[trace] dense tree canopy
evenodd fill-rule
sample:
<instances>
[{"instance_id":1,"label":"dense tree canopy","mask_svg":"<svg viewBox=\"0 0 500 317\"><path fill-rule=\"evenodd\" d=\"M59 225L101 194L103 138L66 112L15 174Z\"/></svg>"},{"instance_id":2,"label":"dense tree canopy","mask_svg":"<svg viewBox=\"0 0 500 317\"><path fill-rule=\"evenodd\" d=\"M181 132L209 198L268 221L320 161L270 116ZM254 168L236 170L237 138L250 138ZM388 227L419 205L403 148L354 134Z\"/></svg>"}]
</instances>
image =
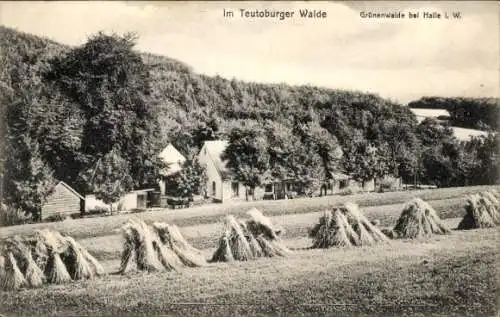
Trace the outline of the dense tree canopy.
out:
<instances>
[{"instance_id":1,"label":"dense tree canopy","mask_svg":"<svg viewBox=\"0 0 500 317\"><path fill-rule=\"evenodd\" d=\"M135 37L99 34L90 37L86 43L78 47L63 46L48 40L0 27L0 71L1 109L7 125L1 126L5 151L1 151L4 200L12 204L31 199L36 206L19 206L29 212L40 207L54 180L64 180L83 194L94 191L108 191L112 201L127 189L155 185L161 164L157 159L158 151L170 141L189 158L193 158L205 140L226 139L230 145L226 154L234 177L251 188L271 179L295 178L307 184L312 179L329 179L336 171L347 172L360 181L379 175L390 174L403 177L406 182L417 179L421 182L447 186L470 184L490 184L498 181L498 136L494 134L459 143L449 127L428 119L419 124L409 108L374 94L309 86L251 83L197 74L184 64L169 58L150 54L141 54L134 50ZM444 108L451 112L453 125L497 130L498 98L448 98L432 97L410 102L409 107ZM116 184L116 180L125 180L115 195L109 184Z\"/></svg>"}]
</instances>

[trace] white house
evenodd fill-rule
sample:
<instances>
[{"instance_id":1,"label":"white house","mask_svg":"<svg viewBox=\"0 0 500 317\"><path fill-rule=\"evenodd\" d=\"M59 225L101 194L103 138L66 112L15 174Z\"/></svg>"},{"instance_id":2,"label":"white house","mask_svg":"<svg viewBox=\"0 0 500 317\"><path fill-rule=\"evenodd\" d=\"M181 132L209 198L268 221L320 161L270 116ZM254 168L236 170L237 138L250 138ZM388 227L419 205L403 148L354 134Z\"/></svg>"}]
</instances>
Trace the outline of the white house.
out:
<instances>
[{"instance_id":1,"label":"white house","mask_svg":"<svg viewBox=\"0 0 500 317\"><path fill-rule=\"evenodd\" d=\"M168 165L167 169L161 173L164 176L172 175L178 172L182 169L182 166L186 159L172 144L168 144L158 155L161 160ZM165 180L161 179L159 183L161 194L166 195L166 187Z\"/></svg>"},{"instance_id":2,"label":"white house","mask_svg":"<svg viewBox=\"0 0 500 317\"><path fill-rule=\"evenodd\" d=\"M198 159L201 165L205 167L207 179L206 188L208 197L220 202L224 202L231 200L245 199L245 187L240 183L236 181L232 181L230 174L226 166L227 162L222 160L221 155L228 146L228 142L223 140L217 140L215 141L205 141L198 155Z\"/></svg>"}]
</instances>

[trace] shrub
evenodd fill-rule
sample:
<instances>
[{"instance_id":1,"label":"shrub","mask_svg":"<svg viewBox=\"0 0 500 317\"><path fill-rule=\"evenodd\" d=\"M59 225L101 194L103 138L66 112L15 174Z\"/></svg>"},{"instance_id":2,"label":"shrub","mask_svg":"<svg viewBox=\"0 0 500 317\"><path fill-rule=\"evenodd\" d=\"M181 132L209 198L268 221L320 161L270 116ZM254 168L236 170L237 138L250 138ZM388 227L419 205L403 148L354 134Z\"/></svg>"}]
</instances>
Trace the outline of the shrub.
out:
<instances>
[{"instance_id":1,"label":"shrub","mask_svg":"<svg viewBox=\"0 0 500 317\"><path fill-rule=\"evenodd\" d=\"M136 213L145 212L146 210L147 209L139 208L134 208L130 210L130 213Z\"/></svg>"},{"instance_id":2,"label":"shrub","mask_svg":"<svg viewBox=\"0 0 500 317\"><path fill-rule=\"evenodd\" d=\"M24 224L30 221L32 217L26 215L23 211L3 204L0 207L0 226L8 226L15 225Z\"/></svg>"},{"instance_id":3,"label":"shrub","mask_svg":"<svg viewBox=\"0 0 500 317\"><path fill-rule=\"evenodd\" d=\"M360 193L364 192L363 191L363 189L361 187L357 186L350 186L339 190L338 194L341 195L350 195Z\"/></svg>"},{"instance_id":4,"label":"shrub","mask_svg":"<svg viewBox=\"0 0 500 317\"><path fill-rule=\"evenodd\" d=\"M97 206L96 208L90 209L85 212L85 215L92 215L105 214L109 212L109 209L106 207Z\"/></svg>"},{"instance_id":5,"label":"shrub","mask_svg":"<svg viewBox=\"0 0 500 317\"><path fill-rule=\"evenodd\" d=\"M56 222L63 221L71 217L65 214L57 213L59 214L54 214L44 219L44 222Z\"/></svg>"},{"instance_id":6,"label":"shrub","mask_svg":"<svg viewBox=\"0 0 500 317\"><path fill-rule=\"evenodd\" d=\"M397 180L385 179L381 181L378 187L378 192L382 192L380 193L391 191L396 191L398 188L397 184Z\"/></svg>"}]
</instances>

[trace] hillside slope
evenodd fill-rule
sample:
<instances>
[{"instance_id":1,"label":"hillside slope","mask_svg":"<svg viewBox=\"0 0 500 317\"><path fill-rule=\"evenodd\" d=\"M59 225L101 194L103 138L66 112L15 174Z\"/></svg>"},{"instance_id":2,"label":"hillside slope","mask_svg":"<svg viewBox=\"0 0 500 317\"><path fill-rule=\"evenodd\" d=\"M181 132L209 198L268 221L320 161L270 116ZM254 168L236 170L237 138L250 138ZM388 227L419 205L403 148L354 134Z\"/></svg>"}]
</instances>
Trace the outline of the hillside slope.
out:
<instances>
[{"instance_id":1,"label":"hillside slope","mask_svg":"<svg viewBox=\"0 0 500 317\"><path fill-rule=\"evenodd\" d=\"M143 60L149 66L152 79L153 93L150 97L150 106L156 107L166 140L176 135L180 127L192 124L193 120L205 122L214 117L223 121L243 119L270 120L288 123L292 117L308 117L319 122L341 140L352 133L344 130L356 129L364 137L375 140L381 137L378 125L384 120L392 118L414 125L416 121L408 109L376 95L352 91L346 91L306 86L293 86L282 84L267 84L249 83L236 80L228 80L217 76L211 77L195 73L186 64L167 57L144 53ZM34 81L39 81L51 57L65 53L70 47L56 43L50 40L27 34L5 27L0 27L0 48L2 52L2 71L0 78L4 86L14 87L16 79L12 71L20 66L29 69Z\"/></svg>"}]
</instances>

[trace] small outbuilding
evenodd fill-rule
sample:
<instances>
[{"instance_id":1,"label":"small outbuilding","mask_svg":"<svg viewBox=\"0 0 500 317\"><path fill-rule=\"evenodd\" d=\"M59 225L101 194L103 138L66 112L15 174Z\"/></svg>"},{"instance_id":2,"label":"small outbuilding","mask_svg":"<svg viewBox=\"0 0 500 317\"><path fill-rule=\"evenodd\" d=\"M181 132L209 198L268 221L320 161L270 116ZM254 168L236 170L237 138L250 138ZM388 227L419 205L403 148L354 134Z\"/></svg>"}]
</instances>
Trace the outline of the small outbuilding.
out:
<instances>
[{"instance_id":1,"label":"small outbuilding","mask_svg":"<svg viewBox=\"0 0 500 317\"><path fill-rule=\"evenodd\" d=\"M59 181L55 186L52 193L47 198L46 203L42 206L42 210L41 215L42 220L56 215L67 216L73 214L80 213L84 208L84 198L70 186L63 181Z\"/></svg>"},{"instance_id":2,"label":"small outbuilding","mask_svg":"<svg viewBox=\"0 0 500 317\"><path fill-rule=\"evenodd\" d=\"M139 190L134 190L125 194L120 198L118 202L112 204L112 206L103 202L102 200L96 198L95 195L91 194L85 196L85 211L91 211L95 209L104 209L116 211L131 211L139 209L143 210L149 207L148 200L149 202L148 195L155 190L153 189L143 189Z\"/></svg>"}]
</instances>

